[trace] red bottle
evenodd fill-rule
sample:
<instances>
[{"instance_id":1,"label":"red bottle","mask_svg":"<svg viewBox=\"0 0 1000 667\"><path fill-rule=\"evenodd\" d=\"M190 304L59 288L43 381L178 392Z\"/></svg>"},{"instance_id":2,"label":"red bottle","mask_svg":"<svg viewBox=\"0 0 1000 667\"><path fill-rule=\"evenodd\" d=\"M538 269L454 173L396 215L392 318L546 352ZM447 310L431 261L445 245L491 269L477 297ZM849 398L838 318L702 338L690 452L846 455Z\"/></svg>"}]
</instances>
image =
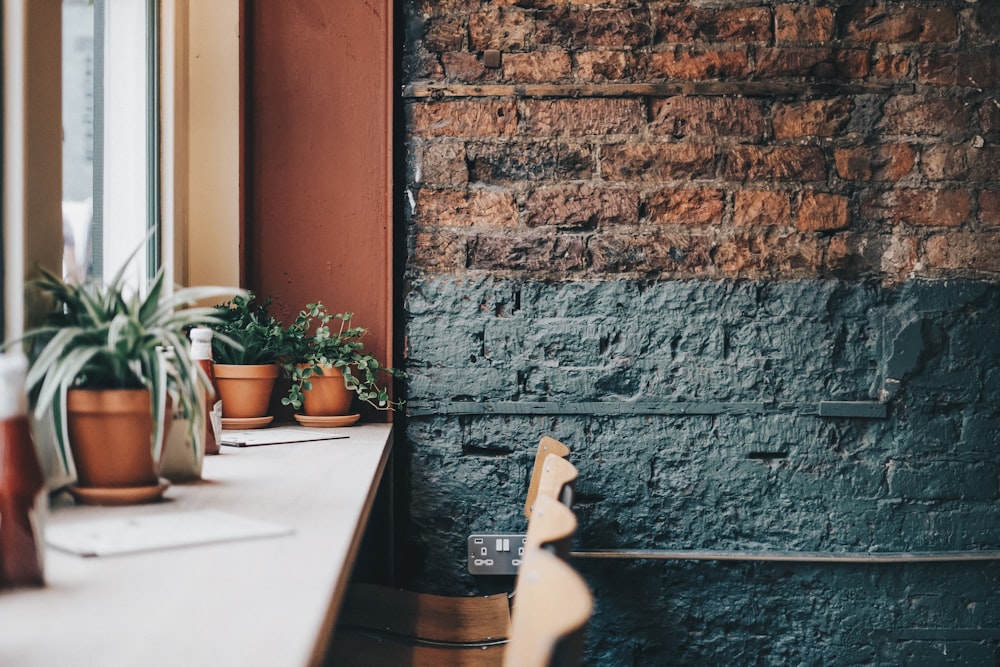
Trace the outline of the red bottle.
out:
<instances>
[{"instance_id":1,"label":"red bottle","mask_svg":"<svg viewBox=\"0 0 1000 667\"><path fill-rule=\"evenodd\" d=\"M196 327L191 330L189 334L191 341L191 356L202 368L212 383L212 390L206 398L205 428L204 439L204 454L209 455L220 454L220 446L212 422L212 412L217 400L218 394L215 382L212 353L212 329L205 327Z\"/></svg>"},{"instance_id":2,"label":"red bottle","mask_svg":"<svg viewBox=\"0 0 1000 667\"><path fill-rule=\"evenodd\" d=\"M0 354L0 587L7 588L44 585L43 566L44 548L42 522L46 509L45 480L30 431L24 390L27 362L22 354Z\"/></svg>"}]
</instances>

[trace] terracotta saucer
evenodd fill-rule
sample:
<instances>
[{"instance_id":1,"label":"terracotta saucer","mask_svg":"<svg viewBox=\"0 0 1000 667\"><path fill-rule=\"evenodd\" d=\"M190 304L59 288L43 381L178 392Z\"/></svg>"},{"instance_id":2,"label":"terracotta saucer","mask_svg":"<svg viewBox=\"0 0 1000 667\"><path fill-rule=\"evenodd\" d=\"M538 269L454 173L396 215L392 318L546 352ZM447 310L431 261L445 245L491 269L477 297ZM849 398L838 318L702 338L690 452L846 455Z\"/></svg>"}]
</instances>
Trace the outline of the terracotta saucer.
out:
<instances>
[{"instance_id":1,"label":"terracotta saucer","mask_svg":"<svg viewBox=\"0 0 1000 667\"><path fill-rule=\"evenodd\" d=\"M360 413L355 414L332 416L309 416L296 414L294 417L302 426L311 427L341 427L353 425L360 419Z\"/></svg>"},{"instance_id":2,"label":"terracotta saucer","mask_svg":"<svg viewBox=\"0 0 1000 667\"><path fill-rule=\"evenodd\" d=\"M265 417L243 418L222 418L222 429L251 429L263 427L273 421L274 416L263 416Z\"/></svg>"},{"instance_id":3,"label":"terracotta saucer","mask_svg":"<svg viewBox=\"0 0 1000 667\"><path fill-rule=\"evenodd\" d=\"M91 505L127 505L145 503L158 500L169 486L169 480L160 478L159 483L151 486L135 487L111 487L107 488L93 487L80 487L72 484L67 490L78 504Z\"/></svg>"}]
</instances>

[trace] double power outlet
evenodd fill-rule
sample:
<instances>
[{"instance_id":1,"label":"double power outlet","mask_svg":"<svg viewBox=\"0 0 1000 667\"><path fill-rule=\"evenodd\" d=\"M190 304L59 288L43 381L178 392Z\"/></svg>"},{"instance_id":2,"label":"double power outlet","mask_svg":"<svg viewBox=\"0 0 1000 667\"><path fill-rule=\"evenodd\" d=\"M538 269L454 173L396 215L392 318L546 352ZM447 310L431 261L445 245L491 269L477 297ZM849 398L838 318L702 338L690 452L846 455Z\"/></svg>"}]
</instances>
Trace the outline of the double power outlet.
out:
<instances>
[{"instance_id":1,"label":"double power outlet","mask_svg":"<svg viewBox=\"0 0 1000 667\"><path fill-rule=\"evenodd\" d=\"M471 575L516 575L524 551L525 533L517 534L473 534L468 537L468 570Z\"/></svg>"}]
</instances>

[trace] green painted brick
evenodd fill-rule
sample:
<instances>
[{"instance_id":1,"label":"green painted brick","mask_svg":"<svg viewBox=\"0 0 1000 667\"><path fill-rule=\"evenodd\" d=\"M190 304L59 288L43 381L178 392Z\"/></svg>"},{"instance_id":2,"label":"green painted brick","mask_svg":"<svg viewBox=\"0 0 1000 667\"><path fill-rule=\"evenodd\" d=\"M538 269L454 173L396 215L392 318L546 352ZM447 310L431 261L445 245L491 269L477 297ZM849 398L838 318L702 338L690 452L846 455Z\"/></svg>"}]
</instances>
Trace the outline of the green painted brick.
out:
<instances>
[{"instance_id":1,"label":"green painted brick","mask_svg":"<svg viewBox=\"0 0 1000 667\"><path fill-rule=\"evenodd\" d=\"M889 493L902 499L925 500L998 500L998 483L1000 483L1000 470L995 463L962 464L949 461L937 461L916 466L904 465L895 466L889 474Z\"/></svg>"},{"instance_id":2,"label":"green painted brick","mask_svg":"<svg viewBox=\"0 0 1000 667\"><path fill-rule=\"evenodd\" d=\"M556 405L608 400L759 402L800 407L763 414L669 415L644 414L450 415L429 413L401 420L400 449L406 475L408 584L441 593L494 592L512 587L512 579L471 578L464 569L465 537L472 532L523 530L523 499L538 437L548 433L570 444L579 473L577 548L689 548L876 551L1000 549L1000 438L1000 355L995 335L1000 322L1000 287L970 282L905 283L897 288L812 281L768 284L688 282L549 283L444 277L414 280L404 296L409 347L407 396L413 406L469 401L549 401ZM901 664L937 658L931 641L905 634L930 627L949 632L1000 626L1000 563L887 566L835 566L640 561L574 561L595 592L596 607L587 638L588 665L677 664ZM916 315L929 321L935 333L882 419L821 418L801 408L825 400L870 400L881 386L896 336ZM956 655L994 665L998 639L964 638L948 641ZM476 332L482 332L483 355L468 353Z\"/></svg>"}]
</instances>

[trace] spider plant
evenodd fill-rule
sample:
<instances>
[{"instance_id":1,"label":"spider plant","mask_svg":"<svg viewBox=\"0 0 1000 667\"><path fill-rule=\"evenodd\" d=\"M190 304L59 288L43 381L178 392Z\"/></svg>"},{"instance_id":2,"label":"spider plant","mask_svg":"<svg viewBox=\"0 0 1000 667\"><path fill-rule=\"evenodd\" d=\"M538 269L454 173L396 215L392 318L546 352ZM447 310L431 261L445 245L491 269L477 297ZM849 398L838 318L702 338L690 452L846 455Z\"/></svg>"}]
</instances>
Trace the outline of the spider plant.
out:
<instances>
[{"instance_id":1,"label":"spider plant","mask_svg":"<svg viewBox=\"0 0 1000 667\"><path fill-rule=\"evenodd\" d=\"M50 408L55 421L58 451L67 470L69 457L66 415L66 396L71 388L106 389L149 389L151 396L154 435L152 442L154 460L159 460L167 395L171 395L175 405L190 417L192 447L201 447L205 412L202 408L202 387L210 388L209 379L190 356L186 332L192 326L211 326L220 322L211 307L190 307L197 301L243 292L233 288L208 286L180 289L168 294L164 288L164 272L160 270L144 296L129 289L125 282L124 266L107 285L94 281L78 284L68 284L50 272L41 269L42 277L32 284L53 299L55 307L43 324L25 334L32 362L26 381L26 386L39 419ZM163 350L172 349L174 353L168 360Z\"/></svg>"}]
</instances>

